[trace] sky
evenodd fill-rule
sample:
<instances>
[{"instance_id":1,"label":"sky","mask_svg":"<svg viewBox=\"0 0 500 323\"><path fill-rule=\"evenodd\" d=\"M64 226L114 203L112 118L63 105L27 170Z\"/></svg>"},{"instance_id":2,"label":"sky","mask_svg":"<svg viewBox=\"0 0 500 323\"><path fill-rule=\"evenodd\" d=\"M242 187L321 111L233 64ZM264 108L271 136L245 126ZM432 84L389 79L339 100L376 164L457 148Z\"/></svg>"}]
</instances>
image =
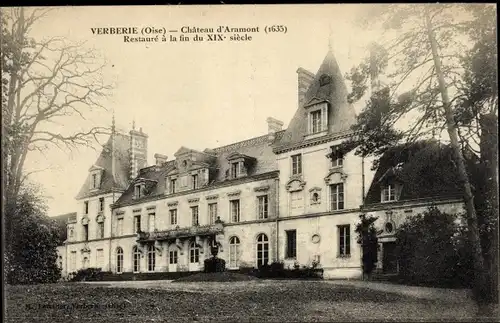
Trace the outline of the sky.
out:
<instances>
[{"instance_id":1,"label":"sky","mask_svg":"<svg viewBox=\"0 0 500 323\"><path fill-rule=\"evenodd\" d=\"M66 132L84 126L110 126L114 110L118 130L129 132L133 122L148 135L148 163L153 165L155 152L167 155L170 159L181 146L197 149L213 148L265 134L267 130L266 117L273 117L283 121L286 128L297 108L297 68L302 67L315 74L331 45L343 74L366 55L367 46L378 32L356 27L355 18L364 5L325 5L207 6L64 7L54 9L32 29L31 36L37 39L62 35L70 42L85 41L85 46L96 50L107 62L102 75L104 80L114 85L111 96L101 102L106 110L82 110L85 120L77 116L60 119L60 123L51 125L52 130ZM28 155L25 171L44 170L31 176L30 181L42 184L44 195L48 197L49 215L53 216L77 210L75 197L100 151L97 143L94 149L84 147L72 152L53 147L43 155L36 153ZM215 28L222 25L237 28L258 26L261 32L252 35L252 40L245 42L206 42L124 43L122 35L94 35L90 28L105 27L151 27L169 30L184 27ZM286 33L264 33L264 27L275 25L286 26Z\"/></svg>"}]
</instances>

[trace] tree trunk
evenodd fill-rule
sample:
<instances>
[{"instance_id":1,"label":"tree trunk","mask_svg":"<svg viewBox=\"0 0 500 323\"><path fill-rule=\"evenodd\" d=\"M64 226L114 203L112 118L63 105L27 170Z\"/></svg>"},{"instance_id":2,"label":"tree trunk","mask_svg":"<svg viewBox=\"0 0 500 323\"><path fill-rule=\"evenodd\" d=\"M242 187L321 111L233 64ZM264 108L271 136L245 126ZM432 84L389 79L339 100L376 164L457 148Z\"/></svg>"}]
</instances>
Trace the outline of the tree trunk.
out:
<instances>
[{"instance_id":1,"label":"tree trunk","mask_svg":"<svg viewBox=\"0 0 500 323\"><path fill-rule=\"evenodd\" d=\"M436 74L443 103L443 107L445 114L447 129L450 139L452 149L454 153L454 157L458 172L458 180L462 183L463 189L464 199L467 216L468 230L473 250L475 279L474 280L474 286L478 297L482 294L485 286L486 280L484 269L484 262L481 244L480 243L477 217L474 203L474 199L463 155L459 143L457 129L451 106L447 88L442 71L441 61L438 51L438 46L433 29L433 26L427 10L425 13L425 19L428 39L430 43ZM480 301L477 297L475 301Z\"/></svg>"},{"instance_id":2,"label":"tree trunk","mask_svg":"<svg viewBox=\"0 0 500 323\"><path fill-rule=\"evenodd\" d=\"M491 302L498 303L498 245L499 241L498 236L499 205L498 170L498 120L495 114L481 115L479 122L481 130L480 145L480 154L481 162L484 167L484 176L483 189L485 206L483 212L484 221L487 226L484 231L482 239L488 241L489 248L483 251L489 278Z\"/></svg>"}]
</instances>

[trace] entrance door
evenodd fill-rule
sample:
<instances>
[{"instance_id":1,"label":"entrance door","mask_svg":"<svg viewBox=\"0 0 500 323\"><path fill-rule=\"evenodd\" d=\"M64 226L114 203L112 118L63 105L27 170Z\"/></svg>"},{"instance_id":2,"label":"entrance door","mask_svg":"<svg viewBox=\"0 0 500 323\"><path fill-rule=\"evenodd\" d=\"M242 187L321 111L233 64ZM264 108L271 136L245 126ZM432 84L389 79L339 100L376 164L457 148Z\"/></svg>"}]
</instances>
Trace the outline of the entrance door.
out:
<instances>
[{"instance_id":1,"label":"entrance door","mask_svg":"<svg viewBox=\"0 0 500 323\"><path fill-rule=\"evenodd\" d=\"M392 273L397 273L397 266L396 247L396 243L394 242L385 242L387 243L383 243L383 261L382 265L383 273L389 274Z\"/></svg>"}]
</instances>

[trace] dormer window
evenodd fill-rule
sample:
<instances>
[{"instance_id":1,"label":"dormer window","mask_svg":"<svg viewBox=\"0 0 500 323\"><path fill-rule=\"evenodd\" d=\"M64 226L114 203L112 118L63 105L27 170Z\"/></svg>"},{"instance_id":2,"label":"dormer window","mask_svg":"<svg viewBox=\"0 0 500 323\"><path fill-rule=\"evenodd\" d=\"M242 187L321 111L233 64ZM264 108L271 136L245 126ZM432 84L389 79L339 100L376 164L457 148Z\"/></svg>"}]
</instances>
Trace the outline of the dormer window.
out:
<instances>
[{"instance_id":1,"label":"dormer window","mask_svg":"<svg viewBox=\"0 0 500 323\"><path fill-rule=\"evenodd\" d=\"M191 176L192 180L192 188L193 190L198 188L198 175L196 174Z\"/></svg>"},{"instance_id":2,"label":"dormer window","mask_svg":"<svg viewBox=\"0 0 500 323\"><path fill-rule=\"evenodd\" d=\"M382 187L381 196L381 202L390 202L395 201L397 200L396 193L396 186L393 184L388 184Z\"/></svg>"},{"instance_id":3,"label":"dormer window","mask_svg":"<svg viewBox=\"0 0 500 323\"><path fill-rule=\"evenodd\" d=\"M176 179L171 179L170 182L170 192L171 194L176 193Z\"/></svg>"},{"instance_id":4,"label":"dormer window","mask_svg":"<svg viewBox=\"0 0 500 323\"><path fill-rule=\"evenodd\" d=\"M313 135L321 133L326 132L328 128L328 104L325 100L325 102L316 103L305 107L307 111L308 115L308 134ZM317 102L317 99L313 100Z\"/></svg>"},{"instance_id":5,"label":"dormer window","mask_svg":"<svg viewBox=\"0 0 500 323\"><path fill-rule=\"evenodd\" d=\"M90 175L90 188L91 190L95 190L100 188L101 178L102 178L103 168L95 165L89 169Z\"/></svg>"},{"instance_id":6,"label":"dormer window","mask_svg":"<svg viewBox=\"0 0 500 323\"><path fill-rule=\"evenodd\" d=\"M240 176L242 172L242 162L235 162L231 163L231 176L232 178L236 178Z\"/></svg>"},{"instance_id":7,"label":"dormer window","mask_svg":"<svg viewBox=\"0 0 500 323\"><path fill-rule=\"evenodd\" d=\"M230 154L227 158L230 167L227 172L227 176L234 179L240 177L247 176L250 168L256 163L256 158L252 157L238 153L239 152L235 152Z\"/></svg>"},{"instance_id":8,"label":"dormer window","mask_svg":"<svg viewBox=\"0 0 500 323\"><path fill-rule=\"evenodd\" d=\"M134 198L137 199L138 199L144 196L145 186L144 184L136 184L134 188Z\"/></svg>"}]
</instances>

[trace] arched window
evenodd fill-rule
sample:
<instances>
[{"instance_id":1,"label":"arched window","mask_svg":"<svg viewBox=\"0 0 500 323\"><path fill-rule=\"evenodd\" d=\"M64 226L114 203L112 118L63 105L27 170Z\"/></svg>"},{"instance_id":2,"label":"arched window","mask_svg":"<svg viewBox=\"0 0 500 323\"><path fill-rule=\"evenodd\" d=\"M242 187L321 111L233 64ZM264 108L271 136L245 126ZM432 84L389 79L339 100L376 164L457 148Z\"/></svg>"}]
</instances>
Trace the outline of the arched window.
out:
<instances>
[{"instance_id":1,"label":"arched window","mask_svg":"<svg viewBox=\"0 0 500 323\"><path fill-rule=\"evenodd\" d=\"M116 272L118 273L122 273L123 269L123 249L120 247L118 247L116 251L117 262L116 263Z\"/></svg>"},{"instance_id":2,"label":"arched window","mask_svg":"<svg viewBox=\"0 0 500 323\"><path fill-rule=\"evenodd\" d=\"M133 249L133 271L136 272L140 272L140 260L141 254L137 246L134 246Z\"/></svg>"},{"instance_id":3,"label":"arched window","mask_svg":"<svg viewBox=\"0 0 500 323\"><path fill-rule=\"evenodd\" d=\"M155 261L156 253L154 245L150 245L148 248L148 271L154 271L155 269Z\"/></svg>"},{"instance_id":4,"label":"arched window","mask_svg":"<svg viewBox=\"0 0 500 323\"><path fill-rule=\"evenodd\" d=\"M238 267L239 263L240 249L240 241L238 237L234 236L230 238L229 243L229 267L233 268Z\"/></svg>"},{"instance_id":5,"label":"arched window","mask_svg":"<svg viewBox=\"0 0 500 323\"><path fill-rule=\"evenodd\" d=\"M257 240L257 267L268 264L269 260L269 244L267 235L263 234L258 235Z\"/></svg>"},{"instance_id":6,"label":"arched window","mask_svg":"<svg viewBox=\"0 0 500 323\"><path fill-rule=\"evenodd\" d=\"M199 261L199 253L200 249L199 248L194 241L190 245L189 251L190 257L190 263L198 263Z\"/></svg>"}]
</instances>

